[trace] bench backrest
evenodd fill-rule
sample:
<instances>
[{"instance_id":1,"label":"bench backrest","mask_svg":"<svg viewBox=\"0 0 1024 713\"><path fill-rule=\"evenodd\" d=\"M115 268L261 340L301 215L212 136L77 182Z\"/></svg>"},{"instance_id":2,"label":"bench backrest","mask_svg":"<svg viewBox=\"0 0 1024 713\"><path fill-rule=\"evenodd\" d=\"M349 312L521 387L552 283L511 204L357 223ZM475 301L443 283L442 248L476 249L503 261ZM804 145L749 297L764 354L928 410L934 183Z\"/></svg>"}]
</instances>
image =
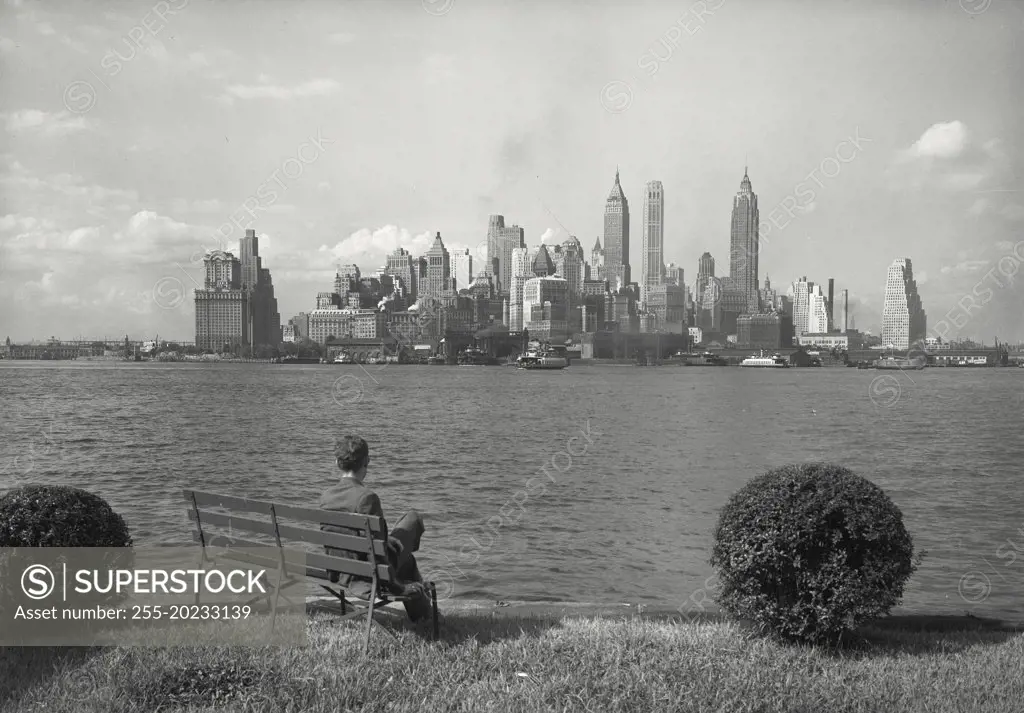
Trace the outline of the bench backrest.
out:
<instances>
[{"instance_id":1,"label":"bench backrest","mask_svg":"<svg viewBox=\"0 0 1024 713\"><path fill-rule=\"evenodd\" d=\"M310 575L325 578L328 571L367 579L373 576L375 564L379 581L389 582L391 577L381 519L374 516L317 509L193 490L183 490L183 497L189 505L189 518L196 525L192 540L204 546L229 546L233 548L250 548L285 547L292 542L300 542L347 553L352 557L310 552L296 547L286 548L302 555ZM345 534L320 530L321 525L343 528L360 534ZM265 541L246 540L237 536L238 532L262 535Z\"/></svg>"}]
</instances>

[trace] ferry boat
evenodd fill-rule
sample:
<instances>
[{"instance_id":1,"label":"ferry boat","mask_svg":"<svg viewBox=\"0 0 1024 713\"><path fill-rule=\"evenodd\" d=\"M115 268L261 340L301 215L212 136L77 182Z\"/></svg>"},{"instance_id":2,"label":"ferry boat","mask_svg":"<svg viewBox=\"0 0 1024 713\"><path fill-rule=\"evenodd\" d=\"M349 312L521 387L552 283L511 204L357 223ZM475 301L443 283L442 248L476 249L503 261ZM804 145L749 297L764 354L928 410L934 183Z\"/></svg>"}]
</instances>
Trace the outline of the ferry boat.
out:
<instances>
[{"instance_id":1,"label":"ferry boat","mask_svg":"<svg viewBox=\"0 0 1024 713\"><path fill-rule=\"evenodd\" d=\"M873 363L873 368L883 370L920 370L925 368L927 360L923 357L907 358L899 358L890 356L878 359Z\"/></svg>"},{"instance_id":2,"label":"ferry boat","mask_svg":"<svg viewBox=\"0 0 1024 713\"><path fill-rule=\"evenodd\" d=\"M761 355L749 357L741 361L740 366L747 367L786 368L790 367L788 363L781 355L777 354L770 356L766 356L762 353Z\"/></svg>"},{"instance_id":3,"label":"ferry boat","mask_svg":"<svg viewBox=\"0 0 1024 713\"><path fill-rule=\"evenodd\" d=\"M547 346L542 346L530 349L520 356L516 361L517 368L526 369L565 369L569 364L569 360L564 347L560 348Z\"/></svg>"},{"instance_id":4,"label":"ferry boat","mask_svg":"<svg viewBox=\"0 0 1024 713\"><path fill-rule=\"evenodd\" d=\"M322 362L321 357L313 357L285 356L280 359L280 363L285 364L318 364Z\"/></svg>"},{"instance_id":5,"label":"ferry boat","mask_svg":"<svg viewBox=\"0 0 1024 713\"><path fill-rule=\"evenodd\" d=\"M458 355L457 360L457 365L472 365L476 366L487 365L499 365L501 361L482 350L474 348L468 348Z\"/></svg>"},{"instance_id":6,"label":"ferry boat","mask_svg":"<svg viewBox=\"0 0 1024 713\"><path fill-rule=\"evenodd\" d=\"M684 366L728 366L727 360L708 351L706 351L698 355L678 352L673 356L672 360L680 360Z\"/></svg>"}]
</instances>

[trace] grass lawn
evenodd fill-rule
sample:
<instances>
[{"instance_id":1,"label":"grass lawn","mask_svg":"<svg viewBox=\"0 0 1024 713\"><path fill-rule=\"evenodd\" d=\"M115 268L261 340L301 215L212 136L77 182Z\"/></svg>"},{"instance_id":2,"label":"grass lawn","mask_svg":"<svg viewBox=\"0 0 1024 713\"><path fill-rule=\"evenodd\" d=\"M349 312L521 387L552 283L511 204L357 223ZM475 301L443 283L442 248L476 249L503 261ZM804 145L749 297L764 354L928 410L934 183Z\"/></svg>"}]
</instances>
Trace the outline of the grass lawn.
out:
<instances>
[{"instance_id":1,"label":"grass lawn","mask_svg":"<svg viewBox=\"0 0 1024 713\"><path fill-rule=\"evenodd\" d=\"M423 631L398 621L399 642L377 629L373 633L369 660L362 660L362 625L333 623L330 615L311 618L308 648L10 648L0 650L0 711L47 711L55 713L158 711L299 711L312 713L344 711L593 711L804 711L808 713L992 711L1024 711L1024 633L922 624L865 627L855 643L840 650L782 645L753 636L738 624L692 621L672 622L655 617L523 614L497 616L489 611L450 612L442 621L442 641L432 643Z\"/></svg>"}]
</instances>

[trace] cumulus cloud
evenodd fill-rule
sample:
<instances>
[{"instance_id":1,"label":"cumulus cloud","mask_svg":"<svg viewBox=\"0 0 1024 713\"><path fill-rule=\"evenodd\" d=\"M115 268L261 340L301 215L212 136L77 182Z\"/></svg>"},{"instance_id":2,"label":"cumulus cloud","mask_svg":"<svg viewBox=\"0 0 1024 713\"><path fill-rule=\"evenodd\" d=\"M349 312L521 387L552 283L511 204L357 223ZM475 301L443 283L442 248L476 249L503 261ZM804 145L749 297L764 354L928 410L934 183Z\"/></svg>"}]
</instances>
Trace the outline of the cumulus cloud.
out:
<instances>
[{"instance_id":1,"label":"cumulus cloud","mask_svg":"<svg viewBox=\"0 0 1024 713\"><path fill-rule=\"evenodd\" d=\"M967 214L974 217L980 216L987 212L991 209L991 200L987 198L977 198L968 209Z\"/></svg>"},{"instance_id":2,"label":"cumulus cloud","mask_svg":"<svg viewBox=\"0 0 1024 713\"><path fill-rule=\"evenodd\" d=\"M66 134L87 129L89 125L84 116L76 116L66 111L58 112L49 112L31 109L27 109L0 114L4 119L7 132L21 132L32 131L50 135Z\"/></svg>"},{"instance_id":3,"label":"cumulus cloud","mask_svg":"<svg viewBox=\"0 0 1024 713\"><path fill-rule=\"evenodd\" d=\"M933 124L908 148L897 152L888 170L889 187L893 190L936 190L946 192L964 192L977 190L998 180L1007 171L1006 154L999 139L990 139L979 144L973 139L968 127L958 120ZM969 215L979 216L986 206L979 204L969 209Z\"/></svg>"},{"instance_id":4,"label":"cumulus cloud","mask_svg":"<svg viewBox=\"0 0 1024 713\"><path fill-rule=\"evenodd\" d=\"M963 260L955 265L949 266L944 266L941 270L942 275L959 275L970 274L978 272L988 265L988 261L980 260Z\"/></svg>"},{"instance_id":5,"label":"cumulus cloud","mask_svg":"<svg viewBox=\"0 0 1024 713\"><path fill-rule=\"evenodd\" d=\"M1003 217L1009 220L1016 221L1024 220L1024 206L1014 204L1010 204L1003 207L1000 212Z\"/></svg>"},{"instance_id":6,"label":"cumulus cloud","mask_svg":"<svg viewBox=\"0 0 1024 713\"><path fill-rule=\"evenodd\" d=\"M270 83L253 85L234 84L227 87L223 98L227 100L242 99L263 99L284 100L314 96L323 96L333 94L340 90L341 86L338 82L332 79L314 79L292 87L269 84Z\"/></svg>"},{"instance_id":7,"label":"cumulus cloud","mask_svg":"<svg viewBox=\"0 0 1024 713\"><path fill-rule=\"evenodd\" d=\"M937 123L928 128L909 150L909 155L918 157L952 158L961 155L969 142L967 127L958 120L949 122L943 123Z\"/></svg>"},{"instance_id":8,"label":"cumulus cloud","mask_svg":"<svg viewBox=\"0 0 1024 713\"><path fill-rule=\"evenodd\" d=\"M333 246L322 245L318 251L322 259L333 262L347 262L359 264L384 264L386 255L401 247L409 251L415 256L419 256L428 251L433 242L435 234L429 231L417 234L395 225L386 225L377 229L363 228L353 233Z\"/></svg>"}]
</instances>

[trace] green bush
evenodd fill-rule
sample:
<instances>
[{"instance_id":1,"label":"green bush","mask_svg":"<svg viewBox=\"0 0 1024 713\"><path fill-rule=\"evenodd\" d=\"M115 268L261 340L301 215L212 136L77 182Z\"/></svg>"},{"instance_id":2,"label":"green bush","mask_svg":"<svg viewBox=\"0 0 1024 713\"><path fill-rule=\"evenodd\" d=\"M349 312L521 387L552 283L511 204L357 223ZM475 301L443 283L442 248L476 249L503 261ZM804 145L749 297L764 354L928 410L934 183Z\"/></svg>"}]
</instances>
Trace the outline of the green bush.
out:
<instances>
[{"instance_id":1,"label":"green bush","mask_svg":"<svg viewBox=\"0 0 1024 713\"><path fill-rule=\"evenodd\" d=\"M17 587L27 566L50 561L48 557L33 554L32 548L131 548L132 539L123 518L113 510L105 500L84 490L65 486L33 486L19 487L0 496L0 548L16 548L0 554L0 611L22 604L31 606L39 603L26 601ZM106 569L131 569L135 560L131 550L118 549L103 555L100 564ZM85 606L98 605L115 606L124 600L124 595L113 592L86 595L76 600L76 605ZM45 637L66 624L60 621L36 622L31 634Z\"/></svg>"},{"instance_id":2,"label":"green bush","mask_svg":"<svg viewBox=\"0 0 1024 713\"><path fill-rule=\"evenodd\" d=\"M123 518L113 510L105 500L84 490L65 486L33 486L20 487L0 496L0 548L29 547L132 547L132 539Z\"/></svg>"},{"instance_id":3,"label":"green bush","mask_svg":"<svg viewBox=\"0 0 1024 713\"><path fill-rule=\"evenodd\" d=\"M762 631L790 641L821 642L832 641L870 619L887 614L901 599L905 583L916 568L911 537L903 525L901 511L880 488L842 466L814 463L779 467L751 481L731 498L721 513L715 533L711 564L717 569L721 584L717 602L731 615L753 621Z\"/></svg>"}]
</instances>

